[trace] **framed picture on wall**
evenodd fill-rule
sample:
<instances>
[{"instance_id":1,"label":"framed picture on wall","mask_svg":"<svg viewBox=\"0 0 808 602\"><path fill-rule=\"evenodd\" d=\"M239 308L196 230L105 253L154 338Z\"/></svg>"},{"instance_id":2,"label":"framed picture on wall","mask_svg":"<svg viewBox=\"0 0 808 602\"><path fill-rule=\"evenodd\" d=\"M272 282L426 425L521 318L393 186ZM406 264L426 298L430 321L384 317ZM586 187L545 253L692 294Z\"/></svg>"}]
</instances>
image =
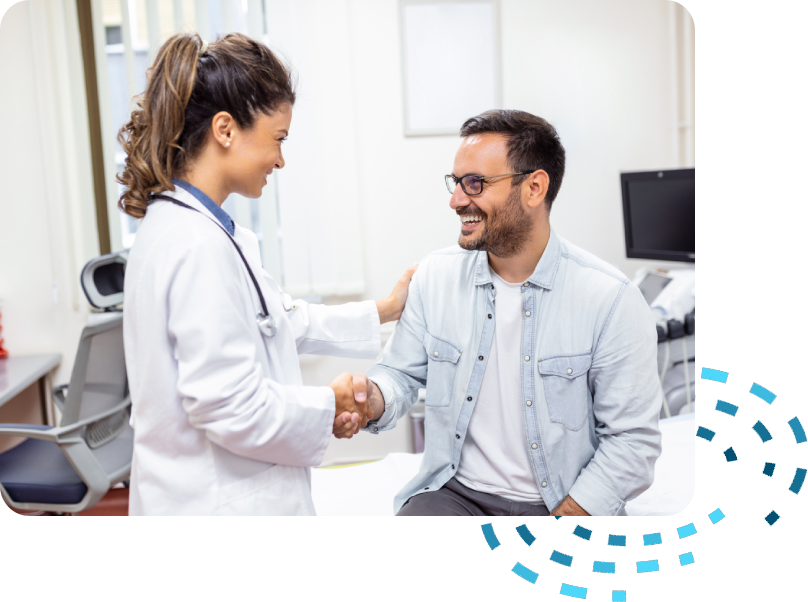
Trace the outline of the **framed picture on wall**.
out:
<instances>
[{"instance_id":1,"label":"framed picture on wall","mask_svg":"<svg viewBox=\"0 0 808 602\"><path fill-rule=\"evenodd\" d=\"M498 0L400 0L401 53L403 85L404 134L410 136L456 135L467 117L501 106L500 35Z\"/></svg>"}]
</instances>

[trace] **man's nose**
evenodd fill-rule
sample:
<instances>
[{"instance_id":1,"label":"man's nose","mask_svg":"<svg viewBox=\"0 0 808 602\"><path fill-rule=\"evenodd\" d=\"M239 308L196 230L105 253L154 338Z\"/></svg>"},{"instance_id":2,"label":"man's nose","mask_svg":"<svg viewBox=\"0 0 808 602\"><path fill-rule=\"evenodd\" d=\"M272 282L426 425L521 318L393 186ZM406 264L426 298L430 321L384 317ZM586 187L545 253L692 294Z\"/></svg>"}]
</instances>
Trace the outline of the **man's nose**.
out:
<instances>
[{"instance_id":1,"label":"man's nose","mask_svg":"<svg viewBox=\"0 0 808 602\"><path fill-rule=\"evenodd\" d=\"M471 201L463 191L461 186L457 184L453 193L450 199L450 206L453 210L457 210L459 208L467 206Z\"/></svg>"}]
</instances>

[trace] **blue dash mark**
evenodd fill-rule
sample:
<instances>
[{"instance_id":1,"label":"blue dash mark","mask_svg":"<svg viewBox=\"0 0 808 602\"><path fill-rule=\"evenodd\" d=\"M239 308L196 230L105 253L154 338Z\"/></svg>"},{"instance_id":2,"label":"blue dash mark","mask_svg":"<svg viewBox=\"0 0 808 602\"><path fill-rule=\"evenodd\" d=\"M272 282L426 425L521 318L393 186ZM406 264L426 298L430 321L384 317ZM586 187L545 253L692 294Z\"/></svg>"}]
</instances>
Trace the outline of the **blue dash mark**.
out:
<instances>
[{"instance_id":1,"label":"blue dash mark","mask_svg":"<svg viewBox=\"0 0 808 602\"><path fill-rule=\"evenodd\" d=\"M615 562L606 562L594 561L593 572L602 573L606 573L615 574Z\"/></svg>"},{"instance_id":2,"label":"blue dash mark","mask_svg":"<svg viewBox=\"0 0 808 602\"><path fill-rule=\"evenodd\" d=\"M716 410L722 412L731 416L735 416L739 408L735 405L724 401L718 400L716 406Z\"/></svg>"},{"instance_id":3,"label":"blue dash mark","mask_svg":"<svg viewBox=\"0 0 808 602\"><path fill-rule=\"evenodd\" d=\"M707 380L723 383L727 383L728 373L721 371L708 368L703 368L701 378Z\"/></svg>"},{"instance_id":4,"label":"blue dash mark","mask_svg":"<svg viewBox=\"0 0 808 602\"><path fill-rule=\"evenodd\" d=\"M555 519L558 520L562 517L559 516L555 516Z\"/></svg>"},{"instance_id":5,"label":"blue dash mark","mask_svg":"<svg viewBox=\"0 0 808 602\"><path fill-rule=\"evenodd\" d=\"M767 522L771 525L773 525L780 517L775 511L771 511L765 518L766 522Z\"/></svg>"},{"instance_id":6,"label":"blue dash mark","mask_svg":"<svg viewBox=\"0 0 808 602\"><path fill-rule=\"evenodd\" d=\"M772 437L769 432L763 424L759 421L752 427L759 436L764 443L772 439Z\"/></svg>"},{"instance_id":7,"label":"blue dash mark","mask_svg":"<svg viewBox=\"0 0 808 602\"><path fill-rule=\"evenodd\" d=\"M697 432L697 436L704 439L708 441L712 441L713 437L715 436L715 432L700 426Z\"/></svg>"},{"instance_id":8,"label":"blue dash mark","mask_svg":"<svg viewBox=\"0 0 808 602\"><path fill-rule=\"evenodd\" d=\"M500 543L493 530L492 524L488 523L481 526L486 540L491 550L493 550L500 545Z\"/></svg>"},{"instance_id":9,"label":"blue dash mark","mask_svg":"<svg viewBox=\"0 0 808 602\"><path fill-rule=\"evenodd\" d=\"M716 511L711 512L708 516L713 524L715 524L725 518L725 517L724 513L719 509L714 510Z\"/></svg>"},{"instance_id":10,"label":"blue dash mark","mask_svg":"<svg viewBox=\"0 0 808 602\"><path fill-rule=\"evenodd\" d=\"M724 451L724 452L727 462L732 462L737 460L737 456L735 452L732 447L731 447Z\"/></svg>"},{"instance_id":11,"label":"blue dash mark","mask_svg":"<svg viewBox=\"0 0 808 602\"><path fill-rule=\"evenodd\" d=\"M588 529L581 527L579 524L575 529L573 534L581 538L589 541L592 534L592 531Z\"/></svg>"},{"instance_id":12,"label":"blue dash mark","mask_svg":"<svg viewBox=\"0 0 808 602\"><path fill-rule=\"evenodd\" d=\"M804 430L798 418L794 417L793 419L788 422L788 423L792 430L798 444L801 443L806 442L807 438Z\"/></svg>"},{"instance_id":13,"label":"blue dash mark","mask_svg":"<svg viewBox=\"0 0 808 602\"><path fill-rule=\"evenodd\" d=\"M776 395L770 391L754 382L749 392L771 405L775 399Z\"/></svg>"},{"instance_id":14,"label":"blue dash mark","mask_svg":"<svg viewBox=\"0 0 808 602\"><path fill-rule=\"evenodd\" d=\"M554 550L550 558L550 560L563 565L570 567L573 559L571 556L564 554Z\"/></svg>"},{"instance_id":15,"label":"blue dash mark","mask_svg":"<svg viewBox=\"0 0 808 602\"><path fill-rule=\"evenodd\" d=\"M692 552L690 552L683 554L679 555L680 566L685 566L694 563L694 558Z\"/></svg>"},{"instance_id":16,"label":"blue dash mark","mask_svg":"<svg viewBox=\"0 0 808 602\"><path fill-rule=\"evenodd\" d=\"M613 590L612 595L612 602L627 602L626 592L625 590Z\"/></svg>"},{"instance_id":17,"label":"blue dash mark","mask_svg":"<svg viewBox=\"0 0 808 602\"><path fill-rule=\"evenodd\" d=\"M529 582L535 584L538 577L538 573L530 570L520 563L516 562L518 563L513 567L512 572Z\"/></svg>"},{"instance_id":18,"label":"blue dash mark","mask_svg":"<svg viewBox=\"0 0 808 602\"><path fill-rule=\"evenodd\" d=\"M661 544L662 542L661 537L661 533L654 533L652 534L647 534L643 535L643 541L645 546Z\"/></svg>"},{"instance_id":19,"label":"blue dash mark","mask_svg":"<svg viewBox=\"0 0 808 602\"><path fill-rule=\"evenodd\" d=\"M615 535L609 534L608 545L613 546L617 546L626 547L626 535Z\"/></svg>"},{"instance_id":20,"label":"blue dash mark","mask_svg":"<svg viewBox=\"0 0 808 602\"><path fill-rule=\"evenodd\" d=\"M697 533L696 529L693 523L677 528L677 530L680 539L693 535Z\"/></svg>"},{"instance_id":21,"label":"blue dash mark","mask_svg":"<svg viewBox=\"0 0 808 602\"><path fill-rule=\"evenodd\" d=\"M587 588L578 587L566 584L563 583L559 594L580 599L586 599L587 592Z\"/></svg>"},{"instance_id":22,"label":"blue dash mark","mask_svg":"<svg viewBox=\"0 0 808 602\"><path fill-rule=\"evenodd\" d=\"M798 494L802 487L807 473L806 469L798 468L796 471L794 478L789 490L797 494Z\"/></svg>"},{"instance_id":23,"label":"blue dash mark","mask_svg":"<svg viewBox=\"0 0 808 602\"><path fill-rule=\"evenodd\" d=\"M764 474L770 477L774 475L773 474L775 468L775 464L767 462L764 467L763 474Z\"/></svg>"},{"instance_id":24,"label":"blue dash mark","mask_svg":"<svg viewBox=\"0 0 808 602\"><path fill-rule=\"evenodd\" d=\"M659 565L658 560L650 560L646 561L640 561L636 563L637 567L637 572L640 573L654 572L659 571Z\"/></svg>"},{"instance_id":25,"label":"blue dash mark","mask_svg":"<svg viewBox=\"0 0 808 602\"><path fill-rule=\"evenodd\" d=\"M516 528L518 533L524 542L529 546L533 543L536 539L525 525L522 525Z\"/></svg>"}]
</instances>

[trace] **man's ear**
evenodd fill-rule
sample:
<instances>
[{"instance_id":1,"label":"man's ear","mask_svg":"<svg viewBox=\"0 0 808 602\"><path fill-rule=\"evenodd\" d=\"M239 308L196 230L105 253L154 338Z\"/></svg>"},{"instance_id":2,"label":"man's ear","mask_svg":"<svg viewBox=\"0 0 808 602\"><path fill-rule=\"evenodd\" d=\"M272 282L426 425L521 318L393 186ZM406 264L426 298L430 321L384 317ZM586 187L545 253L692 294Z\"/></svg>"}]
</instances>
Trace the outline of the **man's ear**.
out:
<instances>
[{"instance_id":1,"label":"man's ear","mask_svg":"<svg viewBox=\"0 0 808 602\"><path fill-rule=\"evenodd\" d=\"M546 196L549 185L549 176L545 170L538 170L528 175L527 182L529 186L529 195L527 201L528 208L536 208L543 203Z\"/></svg>"}]
</instances>

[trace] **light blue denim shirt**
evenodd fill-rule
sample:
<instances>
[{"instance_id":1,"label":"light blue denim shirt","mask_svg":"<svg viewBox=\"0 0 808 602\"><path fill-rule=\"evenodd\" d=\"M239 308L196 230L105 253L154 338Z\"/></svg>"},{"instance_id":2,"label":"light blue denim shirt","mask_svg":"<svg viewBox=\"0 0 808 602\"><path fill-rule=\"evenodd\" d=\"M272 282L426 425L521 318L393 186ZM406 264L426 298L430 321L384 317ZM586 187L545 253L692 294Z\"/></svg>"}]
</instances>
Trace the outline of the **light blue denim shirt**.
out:
<instances>
[{"instance_id":1,"label":"light blue denim shirt","mask_svg":"<svg viewBox=\"0 0 808 602\"><path fill-rule=\"evenodd\" d=\"M663 398L657 372L657 337L653 315L639 290L616 269L551 232L550 240L533 274L522 286L524 312L520 345L521 385L525 430L524 442L539 491L551 512L568 494L591 515L618 515L626 503L652 485L654 464L662 449L658 421ZM398 494L394 502L395 513L413 495L439 489L454 476L482 379L495 328L495 292L486 252L467 251L457 246L433 253L421 262L410 285L408 302L379 363L367 372L385 397L385 412L365 429L372 433L392 429L416 401L418 388L426 386L425 449L420 471Z\"/></svg>"}]
</instances>

